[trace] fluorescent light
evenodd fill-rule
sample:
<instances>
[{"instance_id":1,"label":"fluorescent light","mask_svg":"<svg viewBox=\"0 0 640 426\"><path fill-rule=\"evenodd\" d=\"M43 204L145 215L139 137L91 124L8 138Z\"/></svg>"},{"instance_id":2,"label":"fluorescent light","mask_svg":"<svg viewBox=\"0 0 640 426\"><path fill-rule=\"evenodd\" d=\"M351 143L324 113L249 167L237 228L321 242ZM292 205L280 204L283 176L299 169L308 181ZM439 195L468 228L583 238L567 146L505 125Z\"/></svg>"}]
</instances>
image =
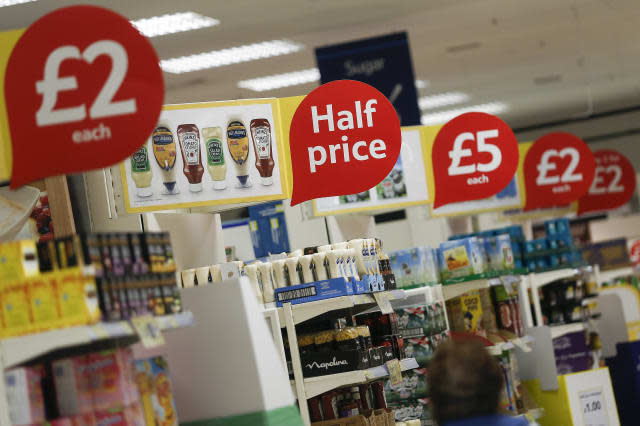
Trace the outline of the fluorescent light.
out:
<instances>
[{"instance_id":1,"label":"fluorescent light","mask_svg":"<svg viewBox=\"0 0 640 426\"><path fill-rule=\"evenodd\" d=\"M210 27L220 24L219 20L193 12L182 12L178 13L168 14L131 21L132 24L137 27L139 31L148 37L152 37L194 30L202 28Z\"/></svg>"},{"instance_id":2,"label":"fluorescent light","mask_svg":"<svg viewBox=\"0 0 640 426\"><path fill-rule=\"evenodd\" d=\"M304 45L286 40L273 40L268 41L208 52L162 60L160 64L164 71L177 74L218 67L238 63L261 59L293 53L301 50Z\"/></svg>"},{"instance_id":3,"label":"fluorescent light","mask_svg":"<svg viewBox=\"0 0 640 426\"><path fill-rule=\"evenodd\" d=\"M490 114L499 114L509 110L509 106L502 102L492 102L490 103L482 104L468 107L441 111L422 115L421 120L422 125L426 125L443 124L459 115L469 112L484 112Z\"/></svg>"},{"instance_id":4,"label":"fluorescent light","mask_svg":"<svg viewBox=\"0 0 640 426\"><path fill-rule=\"evenodd\" d=\"M4 7L16 5L26 3L37 1L38 0L0 0L0 7Z\"/></svg>"},{"instance_id":5,"label":"fluorescent light","mask_svg":"<svg viewBox=\"0 0 640 426\"><path fill-rule=\"evenodd\" d=\"M430 83L428 80L424 80L418 79L416 80L415 81L415 87L418 89L423 89L428 87L429 85L430 87Z\"/></svg>"},{"instance_id":6,"label":"fluorescent light","mask_svg":"<svg viewBox=\"0 0 640 426\"><path fill-rule=\"evenodd\" d=\"M443 93L434 95L420 97L418 100L418 103L421 110L435 109L441 107L463 103L468 101L471 98L466 93L460 92L447 92Z\"/></svg>"},{"instance_id":7,"label":"fluorescent light","mask_svg":"<svg viewBox=\"0 0 640 426\"><path fill-rule=\"evenodd\" d=\"M277 89L285 87L293 86L320 81L320 73L317 67L308 69L261 77L247 80L240 81L236 84L240 88L248 89L259 92Z\"/></svg>"}]
</instances>

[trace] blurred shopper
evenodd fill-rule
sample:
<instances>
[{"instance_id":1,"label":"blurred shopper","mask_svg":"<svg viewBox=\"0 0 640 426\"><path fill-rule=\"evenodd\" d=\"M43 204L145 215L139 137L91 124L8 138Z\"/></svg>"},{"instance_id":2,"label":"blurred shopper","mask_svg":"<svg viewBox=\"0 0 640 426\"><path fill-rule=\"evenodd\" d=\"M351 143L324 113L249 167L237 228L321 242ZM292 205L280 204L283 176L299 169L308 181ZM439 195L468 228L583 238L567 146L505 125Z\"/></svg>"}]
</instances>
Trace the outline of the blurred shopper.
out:
<instances>
[{"instance_id":1,"label":"blurred shopper","mask_svg":"<svg viewBox=\"0 0 640 426\"><path fill-rule=\"evenodd\" d=\"M499 414L499 406L504 386L503 372L497 362L488 352L481 343L474 341L456 341L450 340L439 346L434 357L429 366L428 381L434 418L440 426L528 426L526 419Z\"/></svg>"}]
</instances>

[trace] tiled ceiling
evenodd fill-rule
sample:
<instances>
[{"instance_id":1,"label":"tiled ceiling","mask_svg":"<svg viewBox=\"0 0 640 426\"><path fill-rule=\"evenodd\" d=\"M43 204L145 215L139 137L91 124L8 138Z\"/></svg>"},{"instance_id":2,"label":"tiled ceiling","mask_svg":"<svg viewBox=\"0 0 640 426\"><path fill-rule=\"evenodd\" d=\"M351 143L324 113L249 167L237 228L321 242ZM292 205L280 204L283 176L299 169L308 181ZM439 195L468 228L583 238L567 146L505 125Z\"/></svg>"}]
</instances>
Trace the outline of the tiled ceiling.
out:
<instances>
[{"instance_id":1,"label":"tiled ceiling","mask_svg":"<svg viewBox=\"0 0 640 426\"><path fill-rule=\"evenodd\" d=\"M81 2L109 7L133 20L175 12L192 11L220 20L220 24L213 27L156 37L152 41L161 58L170 58L272 40L287 39L305 46L297 53L181 74L165 73L168 103L260 97L302 95L313 89L318 83L311 83L264 92L257 92L237 86L238 81L287 72L309 69L315 66L314 47L401 30L408 30L416 76L430 84L419 92L424 96L452 92L462 92L468 95L459 107L496 102L506 103L510 108L502 115L514 128L636 105L640 91L640 10L637 0L354 0L235 0L231 1L193 0L115 0ZM48 11L78 2L60 0L42 0L0 9L0 30L25 27Z\"/></svg>"}]
</instances>

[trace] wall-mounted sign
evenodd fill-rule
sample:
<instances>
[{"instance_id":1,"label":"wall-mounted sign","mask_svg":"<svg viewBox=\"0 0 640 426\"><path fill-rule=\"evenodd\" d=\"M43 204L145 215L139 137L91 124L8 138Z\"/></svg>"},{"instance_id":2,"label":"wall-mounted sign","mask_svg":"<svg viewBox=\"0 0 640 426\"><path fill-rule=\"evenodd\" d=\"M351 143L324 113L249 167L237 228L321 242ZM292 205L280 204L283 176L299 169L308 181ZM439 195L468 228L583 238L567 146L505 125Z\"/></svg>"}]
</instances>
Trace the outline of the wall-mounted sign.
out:
<instances>
[{"instance_id":1,"label":"wall-mounted sign","mask_svg":"<svg viewBox=\"0 0 640 426\"><path fill-rule=\"evenodd\" d=\"M125 18L107 9L91 6L73 6L56 10L39 19L26 30L13 49L6 68L4 87L13 157L11 187L15 188L34 180L49 176L90 170L115 164L130 155L141 146L156 124L163 103L164 85L158 58L150 42Z\"/></svg>"},{"instance_id":2,"label":"wall-mounted sign","mask_svg":"<svg viewBox=\"0 0 640 426\"><path fill-rule=\"evenodd\" d=\"M540 208L568 205L577 200L588 191L594 177L595 169L595 161L591 151L584 141L569 133L558 132L546 135L536 140L527 153L524 164L524 171L526 190L526 200L525 211Z\"/></svg>"},{"instance_id":3,"label":"wall-mounted sign","mask_svg":"<svg viewBox=\"0 0 640 426\"><path fill-rule=\"evenodd\" d=\"M293 189L291 205L315 198L359 193L368 190L378 184L390 173L397 161L401 147L401 132L399 120L393 106L383 94L367 84L350 80L338 80L321 86L308 94L298 107L291 123L289 139L293 177Z\"/></svg>"},{"instance_id":4,"label":"wall-mounted sign","mask_svg":"<svg viewBox=\"0 0 640 426\"><path fill-rule=\"evenodd\" d=\"M396 110L402 126L420 125L420 110L418 106L416 86L407 33L402 32L323 47L316 49L316 57L322 83L344 79L360 81L373 86L385 95L393 105Z\"/></svg>"},{"instance_id":5,"label":"wall-mounted sign","mask_svg":"<svg viewBox=\"0 0 640 426\"><path fill-rule=\"evenodd\" d=\"M420 133L419 128L402 128L402 148L397 161L389 175L374 187L361 193L342 195L335 197L320 198L313 201L314 215L325 215L391 208L400 208L415 205L428 203L429 195L427 187Z\"/></svg>"},{"instance_id":6,"label":"wall-mounted sign","mask_svg":"<svg viewBox=\"0 0 640 426\"><path fill-rule=\"evenodd\" d=\"M433 165L435 188L434 209L450 203L483 199L494 195L505 189L512 181L518 165L519 152L516 138L509 126L497 117L484 113L472 112L458 116L443 126L438 133L433 144L431 160Z\"/></svg>"},{"instance_id":7,"label":"wall-mounted sign","mask_svg":"<svg viewBox=\"0 0 640 426\"><path fill-rule=\"evenodd\" d=\"M631 198L636 188L636 175L632 164L625 156L614 150L600 150L593 153L596 165L595 170L595 175L587 193L578 200L578 214L583 214L589 212L609 210L620 207L628 202Z\"/></svg>"},{"instance_id":8,"label":"wall-mounted sign","mask_svg":"<svg viewBox=\"0 0 640 426\"><path fill-rule=\"evenodd\" d=\"M283 199L287 196L286 164L283 167L283 153L276 100L254 100L165 106L149 138L130 158L120 165L126 209L128 213L214 205L226 205L250 202Z\"/></svg>"}]
</instances>

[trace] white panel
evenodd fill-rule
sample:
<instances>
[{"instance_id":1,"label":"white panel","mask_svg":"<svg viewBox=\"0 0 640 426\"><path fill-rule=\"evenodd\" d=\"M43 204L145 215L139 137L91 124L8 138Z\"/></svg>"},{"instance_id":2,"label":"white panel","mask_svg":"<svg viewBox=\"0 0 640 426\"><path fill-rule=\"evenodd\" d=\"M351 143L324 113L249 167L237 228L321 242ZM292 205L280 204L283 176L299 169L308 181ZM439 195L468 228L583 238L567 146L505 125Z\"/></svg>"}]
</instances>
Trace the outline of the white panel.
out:
<instances>
[{"instance_id":1,"label":"white panel","mask_svg":"<svg viewBox=\"0 0 640 426\"><path fill-rule=\"evenodd\" d=\"M608 368L601 368L601 369L586 371L567 375L565 379L571 414L574 425L595 426L620 426L616 403L614 396ZM598 406L585 407L586 402L592 403L594 400L599 402Z\"/></svg>"},{"instance_id":2,"label":"white panel","mask_svg":"<svg viewBox=\"0 0 640 426\"><path fill-rule=\"evenodd\" d=\"M622 342L627 342L629 339L622 305L622 301L617 294L600 294L598 297L596 312L602 313L601 317L597 322L597 326L602 344L602 356L606 358L611 357L615 357L617 353L616 348L616 344Z\"/></svg>"},{"instance_id":3,"label":"white panel","mask_svg":"<svg viewBox=\"0 0 640 426\"><path fill-rule=\"evenodd\" d=\"M255 259L255 254L251 238L251 234L248 225L244 225L240 226L228 227L222 230L225 243L225 246L235 246L236 255L239 260L244 261Z\"/></svg>"}]
</instances>

